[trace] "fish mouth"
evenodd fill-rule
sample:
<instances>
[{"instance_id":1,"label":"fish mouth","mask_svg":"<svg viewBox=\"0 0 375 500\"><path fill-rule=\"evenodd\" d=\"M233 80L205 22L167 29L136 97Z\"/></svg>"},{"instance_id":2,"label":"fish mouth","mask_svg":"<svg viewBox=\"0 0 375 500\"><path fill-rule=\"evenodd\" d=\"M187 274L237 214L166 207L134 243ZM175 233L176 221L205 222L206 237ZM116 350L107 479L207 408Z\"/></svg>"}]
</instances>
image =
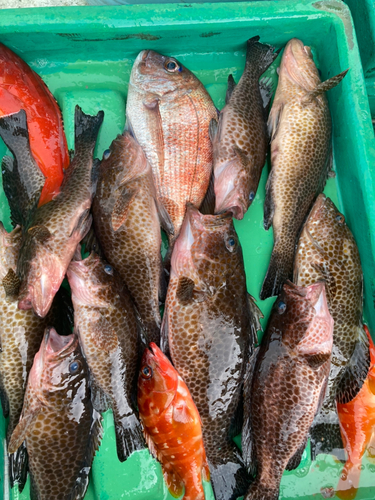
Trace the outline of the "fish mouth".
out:
<instances>
[{"instance_id":1,"label":"fish mouth","mask_svg":"<svg viewBox=\"0 0 375 500\"><path fill-rule=\"evenodd\" d=\"M211 229L220 228L227 225L232 221L232 212L226 209L221 211L214 215L205 215L201 213L198 209L191 204L188 203L185 218L199 233L206 229Z\"/></svg>"},{"instance_id":2,"label":"fish mouth","mask_svg":"<svg viewBox=\"0 0 375 500\"><path fill-rule=\"evenodd\" d=\"M90 272L97 267L100 263L100 259L98 255L93 252L92 251L87 258L79 260L74 260L70 262L67 273L69 277L69 274L73 274L82 279L86 279Z\"/></svg>"},{"instance_id":3,"label":"fish mouth","mask_svg":"<svg viewBox=\"0 0 375 500\"><path fill-rule=\"evenodd\" d=\"M318 82L311 81L303 67L301 67L301 62L306 62L306 59L313 61L312 53L310 47L304 45L301 40L294 38L288 42L284 50L282 63L280 71L284 71L289 80L306 90L311 90Z\"/></svg>"},{"instance_id":4,"label":"fish mouth","mask_svg":"<svg viewBox=\"0 0 375 500\"><path fill-rule=\"evenodd\" d=\"M36 284L40 287L40 293L37 292L34 286L29 286L27 293L21 296L18 302L18 309L23 310L28 310L33 309L36 314L41 318L45 317L50 309L56 292L52 289L53 285L50 279L43 274Z\"/></svg>"}]
</instances>

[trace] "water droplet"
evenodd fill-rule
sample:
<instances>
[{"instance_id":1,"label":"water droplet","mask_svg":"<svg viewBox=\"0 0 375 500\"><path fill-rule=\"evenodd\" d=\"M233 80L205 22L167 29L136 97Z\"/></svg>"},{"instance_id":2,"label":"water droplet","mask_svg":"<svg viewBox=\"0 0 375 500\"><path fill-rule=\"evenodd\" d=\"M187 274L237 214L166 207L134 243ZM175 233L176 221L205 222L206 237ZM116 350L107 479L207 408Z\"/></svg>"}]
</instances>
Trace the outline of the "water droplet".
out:
<instances>
[{"instance_id":1,"label":"water droplet","mask_svg":"<svg viewBox=\"0 0 375 500\"><path fill-rule=\"evenodd\" d=\"M329 498L333 498L335 494L335 490L334 490L333 486L328 486L326 487L322 487L320 490L322 496L327 499Z\"/></svg>"}]
</instances>

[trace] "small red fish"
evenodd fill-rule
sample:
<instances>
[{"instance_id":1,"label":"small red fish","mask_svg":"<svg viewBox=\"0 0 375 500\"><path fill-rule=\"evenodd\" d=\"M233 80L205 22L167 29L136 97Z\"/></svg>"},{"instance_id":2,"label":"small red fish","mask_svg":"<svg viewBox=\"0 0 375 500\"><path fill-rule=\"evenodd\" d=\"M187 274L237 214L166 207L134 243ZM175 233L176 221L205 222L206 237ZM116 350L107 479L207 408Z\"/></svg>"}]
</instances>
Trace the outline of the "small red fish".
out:
<instances>
[{"instance_id":1,"label":"small red fish","mask_svg":"<svg viewBox=\"0 0 375 500\"><path fill-rule=\"evenodd\" d=\"M375 427L375 347L367 326L364 326L370 345L370 349L371 365L366 379L360 391L354 399L346 404L337 404L341 433L344 445L348 454L348 458L344 466L336 491L336 495L343 500L351 500L355 498L358 490L361 468L361 460L368 446L371 442Z\"/></svg>"},{"instance_id":2,"label":"small red fish","mask_svg":"<svg viewBox=\"0 0 375 500\"><path fill-rule=\"evenodd\" d=\"M145 437L151 452L161 463L165 480L169 490L173 496L180 497L185 486L184 500L205 500L202 482L202 477L208 481L210 476L203 441L200 416L186 385L168 359L155 344L151 343L149 348L144 351L138 383L138 404L140 417L144 427Z\"/></svg>"},{"instance_id":3,"label":"small red fish","mask_svg":"<svg viewBox=\"0 0 375 500\"><path fill-rule=\"evenodd\" d=\"M69 155L63 125L61 111L56 101L39 75L32 70L27 64L7 47L0 43L0 116L16 113L22 109L26 110L31 150L34 158L46 179L40 199L39 206L51 200L58 192L63 179L63 170L69 166Z\"/></svg>"}]
</instances>

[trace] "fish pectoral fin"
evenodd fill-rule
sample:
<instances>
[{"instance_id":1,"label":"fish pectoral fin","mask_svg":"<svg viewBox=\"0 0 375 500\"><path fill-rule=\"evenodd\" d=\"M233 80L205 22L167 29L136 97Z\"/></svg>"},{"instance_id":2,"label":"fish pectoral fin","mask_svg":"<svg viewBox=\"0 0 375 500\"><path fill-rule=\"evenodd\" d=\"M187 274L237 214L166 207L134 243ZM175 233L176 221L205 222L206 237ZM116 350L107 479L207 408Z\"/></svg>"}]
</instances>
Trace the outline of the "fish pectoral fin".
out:
<instances>
[{"instance_id":1,"label":"fish pectoral fin","mask_svg":"<svg viewBox=\"0 0 375 500\"><path fill-rule=\"evenodd\" d=\"M72 228L69 238L73 237L78 232L80 241L85 237L89 230L91 226L92 220L92 216L90 213L90 209L85 209L80 215L73 228Z\"/></svg>"},{"instance_id":2,"label":"fish pectoral fin","mask_svg":"<svg viewBox=\"0 0 375 500\"><path fill-rule=\"evenodd\" d=\"M214 118L212 118L209 124L209 133L210 139L212 143L215 141L218 130L218 121Z\"/></svg>"},{"instance_id":3,"label":"fish pectoral fin","mask_svg":"<svg viewBox=\"0 0 375 500\"><path fill-rule=\"evenodd\" d=\"M19 278L13 269L9 269L8 273L5 276L2 281L3 288L4 288L7 300L16 300L18 296L19 291L21 282Z\"/></svg>"},{"instance_id":4,"label":"fish pectoral fin","mask_svg":"<svg viewBox=\"0 0 375 500\"><path fill-rule=\"evenodd\" d=\"M333 77L321 83L313 90L308 92L302 97L301 102L302 105L307 105L311 103L317 96L321 95L330 90L339 84L344 77L345 77L349 70L349 67L348 69Z\"/></svg>"},{"instance_id":5,"label":"fish pectoral fin","mask_svg":"<svg viewBox=\"0 0 375 500\"><path fill-rule=\"evenodd\" d=\"M306 447L307 441L307 437L300 446L295 453L290 459L286 467L286 470L289 471L295 470L300 464L301 462L302 456Z\"/></svg>"},{"instance_id":6,"label":"fish pectoral fin","mask_svg":"<svg viewBox=\"0 0 375 500\"><path fill-rule=\"evenodd\" d=\"M210 177L210 179L207 191L200 207L200 212L205 215L214 215L215 207L215 202L214 179L214 173L212 170Z\"/></svg>"},{"instance_id":7,"label":"fish pectoral fin","mask_svg":"<svg viewBox=\"0 0 375 500\"><path fill-rule=\"evenodd\" d=\"M264 318L264 316L260 309L256 304L254 297L247 293L247 299L250 311L250 326L252 341L252 346L258 343L257 331L262 331L262 326L259 320Z\"/></svg>"},{"instance_id":8,"label":"fish pectoral fin","mask_svg":"<svg viewBox=\"0 0 375 500\"><path fill-rule=\"evenodd\" d=\"M41 411L42 408L41 405L21 416L21 418L18 424L14 430L11 436L8 446L8 453L15 453L27 437L27 436L31 431L36 420Z\"/></svg>"},{"instance_id":9,"label":"fish pectoral fin","mask_svg":"<svg viewBox=\"0 0 375 500\"><path fill-rule=\"evenodd\" d=\"M191 279L187 277L183 276L179 278L179 279L177 287L176 296L179 301L182 305L186 305L193 300L193 296L195 284L195 282Z\"/></svg>"},{"instance_id":10,"label":"fish pectoral fin","mask_svg":"<svg viewBox=\"0 0 375 500\"><path fill-rule=\"evenodd\" d=\"M236 156L237 156L241 163L245 168L249 166L250 160L250 159L248 155L245 151L240 148L236 146L234 146L233 149L234 152Z\"/></svg>"},{"instance_id":11,"label":"fish pectoral fin","mask_svg":"<svg viewBox=\"0 0 375 500\"><path fill-rule=\"evenodd\" d=\"M143 434L150 453L155 459L159 460L158 451L151 436L149 435L145 429L144 425L143 427Z\"/></svg>"},{"instance_id":12,"label":"fish pectoral fin","mask_svg":"<svg viewBox=\"0 0 375 500\"><path fill-rule=\"evenodd\" d=\"M164 205L160 199L155 198L155 203L159 219L160 225L168 235L174 235L175 232L173 223Z\"/></svg>"},{"instance_id":13,"label":"fish pectoral fin","mask_svg":"<svg viewBox=\"0 0 375 500\"><path fill-rule=\"evenodd\" d=\"M370 360L369 341L365 331L362 325L358 325L358 337L352 355L341 380L336 395L336 400L342 404L346 404L356 397L367 377L370 366Z\"/></svg>"},{"instance_id":14,"label":"fish pectoral fin","mask_svg":"<svg viewBox=\"0 0 375 500\"><path fill-rule=\"evenodd\" d=\"M264 107L266 117L268 115L272 97L275 91L273 80L269 77L262 77L259 81L259 88L261 96L263 103L263 109Z\"/></svg>"},{"instance_id":15,"label":"fish pectoral fin","mask_svg":"<svg viewBox=\"0 0 375 500\"><path fill-rule=\"evenodd\" d=\"M259 347L254 350L254 351L249 358L246 367L243 390L244 408L243 418L242 439L242 455L246 466L250 474L255 476L256 470L256 462L255 455L252 432L250 406L251 408L252 386L253 376L257 359L259 352Z\"/></svg>"},{"instance_id":16,"label":"fish pectoral fin","mask_svg":"<svg viewBox=\"0 0 375 500\"><path fill-rule=\"evenodd\" d=\"M327 297L329 302L335 298L337 290L336 281L333 275L329 272L329 268L326 265L324 259L320 262L316 261L311 263L311 267L318 273L322 276L323 280L326 282L326 291ZM322 250L321 249L314 244L318 250Z\"/></svg>"},{"instance_id":17,"label":"fish pectoral fin","mask_svg":"<svg viewBox=\"0 0 375 500\"><path fill-rule=\"evenodd\" d=\"M186 424L190 422L191 423L193 423L195 419L195 415L191 412L189 407L184 401L183 404L173 406L172 415L172 419L177 422Z\"/></svg>"},{"instance_id":18,"label":"fish pectoral fin","mask_svg":"<svg viewBox=\"0 0 375 500\"><path fill-rule=\"evenodd\" d=\"M108 320L104 315L101 315L99 319L92 325L92 331L91 335L93 341L98 348L106 352L113 352L118 346L118 338L116 333L112 326Z\"/></svg>"},{"instance_id":19,"label":"fish pectoral fin","mask_svg":"<svg viewBox=\"0 0 375 500\"><path fill-rule=\"evenodd\" d=\"M111 219L112 227L115 232L123 225L127 217L129 209L133 200L134 200L138 193L138 189L122 189L120 194L116 201L112 211Z\"/></svg>"},{"instance_id":20,"label":"fish pectoral fin","mask_svg":"<svg viewBox=\"0 0 375 500\"><path fill-rule=\"evenodd\" d=\"M304 354L303 357L310 366L312 368L318 368L328 361L331 357L331 353L327 351L327 353Z\"/></svg>"},{"instance_id":21,"label":"fish pectoral fin","mask_svg":"<svg viewBox=\"0 0 375 500\"><path fill-rule=\"evenodd\" d=\"M203 480L209 482L210 480L210 471L209 466L206 459L204 464L202 468L202 476Z\"/></svg>"},{"instance_id":22,"label":"fish pectoral fin","mask_svg":"<svg viewBox=\"0 0 375 500\"><path fill-rule=\"evenodd\" d=\"M267 181L266 188L266 192L264 204L264 216L263 225L265 230L267 230L271 227L273 220L275 210L275 206L272 194L272 184L273 172L272 168Z\"/></svg>"},{"instance_id":23,"label":"fish pectoral fin","mask_svg":"<svg viewBox=\"0 0 375 500\"><path fill-rule=\"evenodd\" d=\"M164 463L162 464L163 476L166 484L169 491L173 497L178 498L182 495L184 488L184 483L180 477L173 469L169 464Z\"/></svg>"},{"instance_id":24,"label":"fish pectoral fin","mask_svg":"<svg viewBox=\"0 0 375 500\"><path fill-rule=\"evenodd\" d=\"M271 141L274 140L277 134L284 106L283 104L276 104L274 103L272 107L268 118L267 125L268 134L270 138Z\"/></svg>"},{"instance_id":25,"label":"fish pectoral fin","mask_svg":"<svg viewBox=\"0 0 375 500\"><path fill-rule=\"evenodd\" d=\"M9 414L9 409L10 411L9 405L9 401L3 386L3 383L0 374L0 400L2 408L2 410L4 418L8 418ZM0 354L1 352L1 345L0 347Z\"/></svg>"},{"instance_id":26,"label":"fish pectoral fin","mask_svg":"<svg viewBox=\"0 0 375 500\"><path fill-rule=\"evenodd\" d=\"M42 225L38 226L38 225L32 227L28 229L28 233L36 240L41 243L43 243L52 237L52 234L46 226Z\"/></svg>"},{"instance_id":27,"label":"fish pectoral fin","mask_svg":"<svg viewBox=\"0 0 375 500\"><path fill-rule=\"evenodd\" d=\"M160 330L160 347L162 351L165 355L170 357L169 346L169 334L168 313L168 308L166 304L164 311L162 322Z\"/></svg>"},{"instance_id":28,"label":"fish pectoral fin","mask_svg":"<svg viewBox=\"0 0 375 500\"><path fill-rule=\"evenodd\" d=\"M236 83L234 79L232 74L231 73L228 77L228 85L225 100L225 104L228 104L229 102L234 89L235 89L236 85Z\"/></svg>"},{"instance_id":29,"label":"fish pectoral fin","mask_svg":"<svg viewBox=\"0 0 375 500\"><path fill-rule=\"evenodd\" d=\"M89 380L91 392L91 398L92 404L95 410L100 413L104 413L106 411L110 408L110 401L104 392L98 385L95 380L92 374L90 374Z\"/></svg>"}]
</instances>

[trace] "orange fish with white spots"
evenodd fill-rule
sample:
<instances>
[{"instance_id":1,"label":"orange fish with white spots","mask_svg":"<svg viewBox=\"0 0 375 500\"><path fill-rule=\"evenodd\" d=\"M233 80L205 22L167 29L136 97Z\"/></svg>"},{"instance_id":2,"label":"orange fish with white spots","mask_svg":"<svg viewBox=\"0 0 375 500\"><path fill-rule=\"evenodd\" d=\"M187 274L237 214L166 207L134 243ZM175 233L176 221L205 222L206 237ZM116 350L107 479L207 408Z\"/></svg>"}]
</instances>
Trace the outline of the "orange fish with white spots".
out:
<instances>
[{"instance_id":1,"label":"orange fish with white spots","mask_svg":"<svg viewBox=\"0 0 375 500\"><path fill-rule=\"evenodd\" d=\"M186 385L168 359L155 344L151 343L144 353L138 383L138 405L145 436L151 452L161 463L165 480L169 490L173 496L180 497L185 486L184 500L205 500L202 479L209 480L209 471L203 441L200 416Z\"/></svg>"},{"instance_id":2,"label":"orange fish with white spots","mask_svg":"<svg viewBox=\"0 0 375 500\"><path fill-rule=\"evenodd\" d=\"M361 471L361 461L366 449L371 442L375 428L375 347L367 326L364 326L370 345L371 366L369 370L368 375L360 391L354 399L346 404L337 403L337 409L339 417L341 433L345 448L348 454L348 458L343 469L341 477L339 481L336 494L341 500L351 500L356 497Z\"/></svg>"}]
</instances>

